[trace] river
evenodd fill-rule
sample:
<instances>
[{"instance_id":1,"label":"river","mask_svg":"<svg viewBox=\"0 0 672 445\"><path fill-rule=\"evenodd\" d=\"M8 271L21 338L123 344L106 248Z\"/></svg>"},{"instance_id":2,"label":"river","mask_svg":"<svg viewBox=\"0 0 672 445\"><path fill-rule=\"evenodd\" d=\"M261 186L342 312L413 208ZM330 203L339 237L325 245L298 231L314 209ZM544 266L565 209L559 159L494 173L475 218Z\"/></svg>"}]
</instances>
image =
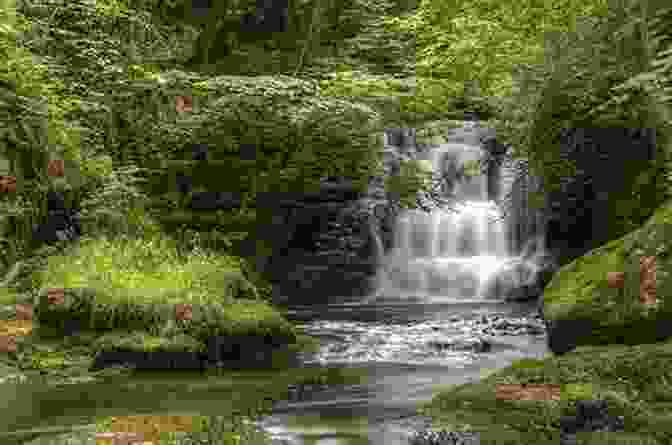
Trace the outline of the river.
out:
<instances>
[{"instance_id":1,"label":"river","mask_svg":"<svg viewBox=\"0 0 672 445\"><path fill-rule=\"evenodd\" d=\"M505 221L491 217L497 212L488 195L486 175L458 175L452 191L463 204L456 213L439 209L429 214L411 210L399 216L394 249L386 253L378 279L378 292L370 298L328 305L292 306L285 308L287 317L305 332L321 339L320 351L301 356L302 367L357 368L368 378L360 385L329 385L291 394L290 399L273 401L270 413L256 424L272 437L274 445L407 445L409 434L428 425L428 419L415 414L419 403L428 401L443 387L479 379L485 371L504 367L521 358L540 358L547 352L544 329L534 303L505 302L501 295L485 292L495 273L515 257L507 245ZM224 415L253 402L255 388L274 378L272 372L252 377L185 375L160 376L145 375L115 382L74 384L59 388L36 384L0 385L0 400L6 401L0 413L0 432L27 430L45 431L53 427L91 424L97 417L145 414ZM451 134L448 142L427 153L436 173L462 171L466 162L478 159L482 150L470 139L474 129L467 126ZM13 434L0 433L0 443L8 443ZM528 269L535 271L534 259Z\"/></svg>"},{"instance_id":2,"label":"river","mask_svg":"<svg viewBox=\"0 0 672 445\"><path fill-rule=\"evenodd\" d=\"M365 304L352 303L322 307L297 307L289 309L288 316L308 332L319 337L324 342L320 351L303 357L304 366L355 367L366 370L367 382L361 385L336 385L313 389L288 400L274 402L270 416L261 419L258 426L271 435L274 445L407 445L410 433L427 425L428 419L416 415L417 404L429 400L441 386L462 383L479 378L483 370L502 367L520 358L542 356L546 350L543 329L531 305L499 302L491 300L434 304L409 303ZM241 407L236 401L244 400L255 385L254 379L232 381L190 374L160 377L148 374L119 382L74 384L58 387L31 385L0 385L0 397L5 401L0 418L0 431L34 430L47 432L50 428L90 424L98 417L144 414L219 415ZM487 352L479 352L475 338L488 338L492 348ZM10 436L2 435L0 441L8 444ZM271 374L256 378L273 378Z\"/></svg>"},{"instance_id":3,"label":"river","mask_svg":"<svg viewBox=\"0 0 672 445\"><path fill-rule=\"evenodd\" d=\"M416 415L417 404L431 399L440 386L464 383L479 378L483 370L501 368L520 358L543 356L546 351L543 329L532 305L474 300L470 302L459 301L436 304L408 303L331 305L323 308L293 308L289 317L302 322L305 330L321 338L323 345L322 351L307 358L307 365L324 366L363 367L368 377L367 385L329 388L307 394L302 401L287 401L276 404L273 414L260 424L278 439L278 443L313 445L408 445L408 435L428 425L428 419ZM479 352L477 339L485 332L491 333L489 342L492 346L488 352Z\"/></svg>"}]
</instances>

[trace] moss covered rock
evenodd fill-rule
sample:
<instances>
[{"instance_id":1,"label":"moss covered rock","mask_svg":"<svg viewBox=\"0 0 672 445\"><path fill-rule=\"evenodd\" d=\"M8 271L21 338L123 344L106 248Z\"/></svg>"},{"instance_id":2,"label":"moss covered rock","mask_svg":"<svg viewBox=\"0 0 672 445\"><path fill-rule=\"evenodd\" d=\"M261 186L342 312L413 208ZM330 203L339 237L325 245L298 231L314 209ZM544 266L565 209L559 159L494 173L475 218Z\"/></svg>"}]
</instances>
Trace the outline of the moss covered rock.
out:
<instances>
[{"instance_id":1,"label":"moss covered rock","mask_svg":"<svg viewBox=\"0 0 672 445\"><path fill-rule=\"evenodd\" d=\"M548 330L549 346L554 353L561 354L569 351L580 345L627 344L631 345L657 342L672 336L672 302L666 297L672 284L670 277L671 261L669 255L672 244L672 201L668 201L640 228L622 237L593 250L559 269L544 290L543 299L543 310ZM640 303L640 259L643 255L655 257L657 266L656 279L657 302L653 305ZM625 272L624 287L620 289L608 287L607 272Z\"/></svg>"},{"instance_id":2,"label":"moss covered rock","mask_svg":"<svg viewBox=\"0 0 672 445\"><path fill-rule=\"evenodd\" d=\"M578 444L622 444L661 445L670 443L672 420L669 415L670 399L669 363L672 356L672 341L633 346L616 345L594 346L582 346L572 353L561 357L547 356L540 360L525 359L493 372L476 382L453 386L439 392L431 401L421 406L419 413L431 417L433 430L460 431L464 430L479 433L481 445L559 444L562 419L566 416L574 417L578 414L577 401L603 400L607 402L609 416L624 416L624 431L606 433L584 432L577 434ZM560 385L561 393L559 400L509 400L497 398L497 385Z\"/></svg>"}]
</instances>

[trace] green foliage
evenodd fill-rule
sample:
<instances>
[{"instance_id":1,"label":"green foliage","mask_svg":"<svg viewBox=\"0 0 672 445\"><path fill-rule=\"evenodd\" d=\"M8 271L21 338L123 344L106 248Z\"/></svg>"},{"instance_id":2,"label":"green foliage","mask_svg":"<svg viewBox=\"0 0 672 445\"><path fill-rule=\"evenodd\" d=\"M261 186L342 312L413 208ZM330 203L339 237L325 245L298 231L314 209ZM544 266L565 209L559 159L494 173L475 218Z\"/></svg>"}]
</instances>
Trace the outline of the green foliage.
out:
<instances>
[{"instance_id":1,"label":"green foliage","mask_svg":"<svg viewBox=\"0 0 672 445\"><path fill-rule=\"evenodd\" d=\"M172 298L177 301L184 299L191 301L215 301L224 302L236 297L230 293L231 277L225 280L225 272L238 269L238 261L232 257L195 252L186 259L178 255L173 242L162 237L149 237L145 239L123 237L116 240L106 238L94 239L83 239L77 248L58 256L51 256L36 278L39 288L51 287L60 288L91 288L100 290L101 294L114 301L125 300L131 297L138 301L165 301L170 293L177 295Z\"/></svg>"},{"instance_id":2,"label":"green foliage","mask_svg":"<svg viewBox=\"0 0 672 445\"><path fill-rule=\"evenodd\" d=\"M386 178L386 189L392 193L401 208L418 208L418 193L429 193L433 185L433 171L430 163L419 161L406 161L401 163L399 174L394 176L390 176Z\"/></svg>"},{"instance_id":3,"label":"green foliage","mask_svg":"<svg viewBox=\"0 0 672 445\"><path fill-rule=\"evenodd\" d=\"M569 384L563 385L562 390L562 396L563 400L575 401L580 400L591 400L595 397L594 392L593 385L589 384L583 384L573 383Z\"/></svg>"},{"instance_id":4,"label":"green foliage","mask_svg":"<svg viewBox=\"0 0 672 445\"><path fill-rule=\"evenodd\" d=\"M526 159L530 174L542 177L545 191L557 191L565 180L576 173L576 165L561 155L561 142L566 130L581 128L646 128L656 130L656 160L647 166L632 166L641 169L633 173L632 178L624 178L624 193L610 200L615 204L610 217L609 239L613 239L641 225L649 215L669 197L671 185L665 172L669 171L670 141L669 103L665 99L664 85L669 84L669 71L659 69L670 40L665 38L665 22L659 19L669 13L655 2L612 2L599 14L581 17L569 31L551 33L546 37L544 56L539 62L522 66L514 73L516 81L511 96L500 101L501 119L492 123L497 129L498 137L513 147L515 157Z\"/></svg>"},{"instance_id":5,"label":"green foliage","mask_svg":"<svg viewBox=\"0 0 672 445\"><path fill-rule=\"evenodd\" d=\"M380 167L379 153L373 145L372 135L381 130L378 116L374 109L340 99L320 97L318 86L310 82L282 77L258 77L252 78L221 76L193 85L204 97L198 118L193 120L194 133L205 143L210 143L215 158L231 159L231 169L240 169L239 148L242 143L253 143L258 147L256 175L248 177L237 176L238 188L248 192L307 190L315 186L322 176L340 176L351 178L361 187L365 187L369 177L375 174ZM237 185L229 184L228 190Z\"/></svg>"},{"instance_id":6,"label":"green foliage","mask_svg":"<svg viewBox=\"0 0 672 445\"><path fill-rule=\"evenodd\" d=\"M344 174L355 177L363 188L380 166L377 150L371 150L373 132L381 130L375 110L340 99L321 98L317 85L285 77L247 79L230 77L210 78L184 72L182 68L165 71L162 67L187 56L198 30L188 23L177 23L156 12L155 4L145 3L142 10L134 9L124 2L108 1L93 4L38 0L22 2L19 17L26 23L21 36L22 52L36 54L45 64L42 70L57 82L51 91L61 100L63 118L69 120L78 137L70 139L82 151L76 157L80 162L83 185L77 196L82 208L87 233L105 231L111 234L154 234L159 228L149 216L151 200L141 182L156 172L157 163L174 157L196 137L215 146L222 156L233 155L230 178L234 180L230 187L223 183L222 189L242 189L245 193L244 206L254 206L256 193L266 190L298 190L313 186L321 176ZM242 141L258 143L265 151L249 174L241 176L235 160L237 148ZM196 95L198 115L178 116L174 111L174 96L183 93ZM213 234L211 238L217 238L229 247L239 236L234 233ZM323 11L335 18L341 13L330 6ZM327 33L333 21L319 27ZM359 18L351 12L353 26ZM266 107L271 100L277 107Z\"/></svg>"},{"instance_id":7,"label":"green foliage","mask_svg":"<svg viewBox=\"0 0 672 445\"><path fill-rule=\"evenodd\" d=\"M452 99L466 92L470 84L475 81L483 96L506 96L514 86L511 72L514 67L536 62L543 47L544 33L553 30L570 30L576 16L593 14L603 8L604 1L585 2L570 0L550 3L533 0L510 2L497 2L477 0L465 1L443 1L423 0L411 17L395 17L387 20L388 26L399 32L413 32L416 37L416 70L418 78L418 93L407 106L421 110L440 109L450 105Z\"/></svg>"}]
</instances>

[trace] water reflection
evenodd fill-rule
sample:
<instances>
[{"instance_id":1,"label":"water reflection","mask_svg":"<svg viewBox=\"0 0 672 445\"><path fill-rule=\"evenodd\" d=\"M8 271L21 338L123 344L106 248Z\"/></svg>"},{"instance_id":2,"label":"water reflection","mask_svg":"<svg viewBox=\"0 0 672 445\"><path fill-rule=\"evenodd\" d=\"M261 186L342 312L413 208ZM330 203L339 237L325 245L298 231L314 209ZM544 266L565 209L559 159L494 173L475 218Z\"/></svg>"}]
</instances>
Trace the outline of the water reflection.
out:
<instances>
[{"instance_id":1,"label":"water reflection","mask_svg":"<svg viewBox=\"0 0 672 445\"><path fill-rule=\"evenodd\" d=\"M170 376L147 372L133 378L115 379L105 382L65 385L57 387L42 382L14 385L8 384L0 385L0 397L10 402L0 416L0 443L7 444L19 442L32 434L7 434L23 430L48 431L51 427L92 424L99 418L119 416L160 414L171 415L214 415L227 417L233 420L242 417L253 417L269 412L274 399L284 398L288 385L275 385L263 384L272 380L270 374L264 375L257 373L247 377L235 374L217 376L194 373L181 373L177 375L171 372ZM276 372L272 377L279 379Z\"/></svg>"},{"instance_id":2,"label":"water reflection","mask_svg":"<svg viewBox=\"0 0 672 445\"><path fill-rule=\"evenodd\" d=\"M39 429L43 432L52 427L90 424L103 417L141 415L195 415L220 416L232 419L263 414L258 425L273 436L273 445L331 444L408 445L409 425L422 425L428 420L414 415L417 404L430 399L438 387L479 379L483 368L499 368L519 358L541 355L546 350L543 335L534 334L535 321L528 318L533 308L529 305L491 301L415 304L397 301L392 303L330 305L318 307L295 307L288 309L287 316L305 331L321 339L322 347L317 353L305 355L304 368L282 371L228 372L212 373L186 372L165 374L144 372L136 376L96 383L84 383L55 387L44 384L0 385L0 397L9 402L0 415L0 432ZM312 384L299 387L292 385L300 372L308 373L325 368L352 370L366 377L362 382L339 385ZM481 353L468 349L467 335L485 336L492 344L491 352ZM17 435L0 434L0 443L9 445L18 444Z\"/></svg>"}]
</instances>

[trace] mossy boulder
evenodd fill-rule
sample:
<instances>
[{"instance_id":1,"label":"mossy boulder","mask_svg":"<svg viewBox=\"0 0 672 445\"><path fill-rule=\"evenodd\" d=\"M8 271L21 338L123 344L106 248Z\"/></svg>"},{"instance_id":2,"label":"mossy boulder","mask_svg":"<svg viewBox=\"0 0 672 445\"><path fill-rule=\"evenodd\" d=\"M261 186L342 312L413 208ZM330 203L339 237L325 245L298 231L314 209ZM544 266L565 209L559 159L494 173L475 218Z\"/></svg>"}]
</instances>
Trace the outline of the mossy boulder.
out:
<instances>
[{"instance_id":1,"label":"mossy boulder","mask_svg":"<svg viewBox=\"0 0 672 445\"><path fill-rule=\"evenodd\" d=\"M625 344L629 345L653 343L672 337L672 301L666 297L672 285L670 252L672 245L672 200L663 205L641 228L591 251L559 269L543 291L543 312L547 327L550 350L557 354L565 353L580 345ZM656 257L656 303L644 305L640 301L640 260L642 256ZM620 289L608 287L607 272L625 272L624 287Z\"/></svg>"},{"instance_id":2,"label":"mossy boulder","mask_svg":"<svg viewBox=\"0 0 672 445\"><path fill-rule=\"evenodd\" d=\"M91 370L98 370L111 365L123 365L130 366L140 369L202 369L202 353L204 349L204 345L192 337L183 334L179 334L171 337L159 337L136 331L137 332L114 332L103 335L95 342L94 347L96 354L94 361L91 366Z\"/></svg>"},{"instance_id":3,"label":"mossy boulder","mask_svg":"<svg viewBox=\"0 0 672 445\"><path fill-rule=\"evenodd\" d=\"M670 413L670 361L672 357L672 341L653 344L630 346L621 345L581 346L572 353L561 356L550 355L538 360L523 359L508 367L496 370L478 381L449 387L441 390L431 401L421 405L419 413L431 417L432 429L454 431L466 430L479 433L481 445L559 444L562 419L566 416L574 417L578 414L577 401L605 400L607 404L609 417L624 416L624 431L600 433L581 432L577 434L578 444L622 444L661 445L670 443L672 423ZM559 385L561 390L560 400L509 400L497 398L497 385Z\"/></svg>"},{"instance_id":4,"label":"mossy boulder","mask_svg":"<svg viewBox=\"0 0 672 445\"><path fill-rule=\"evenodd\" d=\"M104 351L118 351L123 350L143 352L158 352L162 351L171 352L169 351L178 352L184 351L189 352L198 352L203 350L204 345L200 342L192 337L184 334L180 334L170 337L157 337L142 332L136 331L134 332L114 332L106 334L98 338L94 344L94 348L97 352Z\"/></svg>"},{"instance_id":5,"label":"mossy boulder","mask_svg":"<svg viewBox=\"0 0 672 445\"><path fill-rule=\"evenodd\" d=\"M105 331L123 328L130 329L149 330L153 327L163 325L174 313L173 305L158 302L154 303L126 301L114 302L104 298L103 291L91 288L65 288L62 293L63 299L56 304L49 303L48 289L43 289L37 294L34 315L38 322L41 335L54 335L71 334L78 331L87 330Z\"/></svg>"},{"instance_id":6,"label":"mossy boulder","mask_svg":"<svg viewBox=\"0 0 672 445\"><path fill-rule=\"evenodd\" d=\"M200 341L206 341L213 337L241 337L252 336L272 339L274 344L287 344L296 342L296 331L292 324L271 306L265 302L245 301L238 301L228 305L194 305L192 319L178 322L175 327L179 330L195 337Z\"/></svg>"}]
</instances>

